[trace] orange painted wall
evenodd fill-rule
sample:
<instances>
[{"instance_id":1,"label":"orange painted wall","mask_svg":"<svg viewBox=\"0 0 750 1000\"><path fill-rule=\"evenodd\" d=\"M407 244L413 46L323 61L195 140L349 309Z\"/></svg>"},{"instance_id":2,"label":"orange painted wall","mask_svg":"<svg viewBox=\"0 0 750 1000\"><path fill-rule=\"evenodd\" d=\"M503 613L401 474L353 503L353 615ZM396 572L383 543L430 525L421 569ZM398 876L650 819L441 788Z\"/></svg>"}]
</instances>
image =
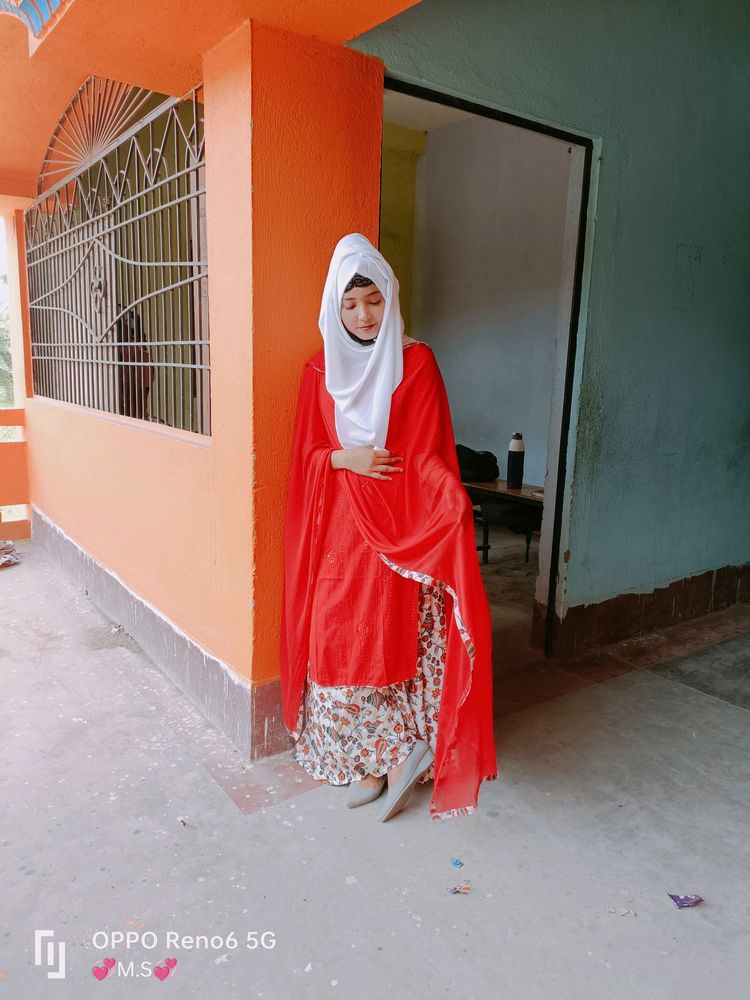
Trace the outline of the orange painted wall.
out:
<instances>
[{"instance_id":1,"label":"orange painted wall","mask_svg":"<svg viewBox=\"0 0 750 1000\"><path fill-rule=\"evenodd\" d=\"M27 464L27 440L5 440L0 437L0 507L28 504L29 494ZM0 539L29 538L29 523L26 518L13 521L3 521L0 511ZM0 427L22 428L25 422L24 411L20 409L0 409Z\"/></svg>"},{"instance_id":2,"label":"orange painted wall","mask_svg":"<svg viewBox=\"0 0 750 1000\"><path fill-rule=\"evenodd\" d=\"M212 390L212 438L208 438L36 397L26 402L31 501L91 555L211 653L254 682L268 682L278 677L283 515L295 404L303 363L321 344L317 318L326 270L335 243L347 232L358 230L376 242L378 232L383 63L338 45L249 21L204 54L202 69L206 113L208 254Z\"/></svg>"},{"instance_id":3,"label":"orange painted wall","mask_svg":"<svg viewBox=\"0 0 750 1000\"><path fill-rule=\"evenodd\" d=\"M252 519L251 449L252 383L251 376L250 145L250 81L248 40L233 36L206 59L205 87L209 310L212 375L212 437L205 437L36 397L26 401L31 501L94 557L215 656L242 674L250 674L252 655Z\"/></svg>"},{"instance_id":4,"label":"orange painted wall","mask_svg":"<svg viewBox=\"0 0 750 1000\"><path fill-rule=\"evenodd\" d=\"M27 448L26 441L4 441L0 442L0 506L10 506L28 503Z\"/></svg>"},{"instance_id":5,"label":"orange painted wall","mask_svg":"<svg viewBox=\"0 0 750 1000\"><path fill-rule=\"evenodd\" d=\"M252 34L253 145L253 369L255 464L254 529L256 596L254 612L254 679L261 681L279 676L279 635L282 571L283 515L295 405L303 364L322 344L317 322L323 285L333 248L342 235L355 230L377 243L382 123L383 63L348 49L253 23Z\"/></svg>"}]
</instances>

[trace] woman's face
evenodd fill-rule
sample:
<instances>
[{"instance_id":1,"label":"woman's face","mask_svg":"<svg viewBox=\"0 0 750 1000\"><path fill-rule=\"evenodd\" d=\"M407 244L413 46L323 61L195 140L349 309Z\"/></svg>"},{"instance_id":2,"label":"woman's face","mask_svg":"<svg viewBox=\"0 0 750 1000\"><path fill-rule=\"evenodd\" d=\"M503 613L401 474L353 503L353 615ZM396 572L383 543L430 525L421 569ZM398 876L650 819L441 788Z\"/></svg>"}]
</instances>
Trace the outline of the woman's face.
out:
<instances>
[{"instance_id":1,"label":"woman's face","mask_svg":"<svg viewBox=\"0 0 750 1000\"><path fill-rule=\"evenodd\" d=\"M371 340L376 338L382 322L385 304L385 300L376 284L362 287L356 286L344 293L340 312L342 323L346 329L360 339Z\"/></svg>"}]
</instances>

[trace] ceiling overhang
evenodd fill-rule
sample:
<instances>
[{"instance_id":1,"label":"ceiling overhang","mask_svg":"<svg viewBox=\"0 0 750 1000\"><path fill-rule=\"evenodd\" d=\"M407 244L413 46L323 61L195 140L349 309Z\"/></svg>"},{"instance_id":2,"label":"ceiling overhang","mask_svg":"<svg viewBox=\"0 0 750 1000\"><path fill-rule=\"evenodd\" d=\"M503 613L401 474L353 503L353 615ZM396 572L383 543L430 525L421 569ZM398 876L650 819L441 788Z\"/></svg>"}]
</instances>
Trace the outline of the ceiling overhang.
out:
<instances>
[{"instance_id":1,"label":"ceiling overhang","mask_svg":"<svg viewBox=\"0 0 750 1000\"><path fill-rule=\"evenodd\" d=\"M91 74L178 98L202 81L202 56L248 19L338 44L352 39L419 2L415 0L370 0L364 4L345 0L212 0L143 0L126 3L113 0L0 0L0 194L33 195L49 139L65 107Z\"/></svg>"}]
</instances>

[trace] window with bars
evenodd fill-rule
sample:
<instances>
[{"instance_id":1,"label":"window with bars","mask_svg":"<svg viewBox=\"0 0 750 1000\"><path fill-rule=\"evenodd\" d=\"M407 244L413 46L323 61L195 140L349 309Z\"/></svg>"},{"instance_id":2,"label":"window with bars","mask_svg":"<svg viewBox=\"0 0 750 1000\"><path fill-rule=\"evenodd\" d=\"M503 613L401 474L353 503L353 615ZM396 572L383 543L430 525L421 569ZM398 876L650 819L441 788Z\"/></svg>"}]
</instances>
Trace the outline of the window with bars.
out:
<instances>
[{"instance_id":1,"label":"window with bars","mask_svg":"<svg viewBox=\"0 0 750 1000\"><path fill-rule=\"evenodd\" d=\"M26 264L28 277L33 383L36 394L134 418L210 435L210 363L209 359L203 113L201 88L178 100L92 76L79 90L54 131L40 175L38 198L25 213Z\"/></svg>"}]
</instances>

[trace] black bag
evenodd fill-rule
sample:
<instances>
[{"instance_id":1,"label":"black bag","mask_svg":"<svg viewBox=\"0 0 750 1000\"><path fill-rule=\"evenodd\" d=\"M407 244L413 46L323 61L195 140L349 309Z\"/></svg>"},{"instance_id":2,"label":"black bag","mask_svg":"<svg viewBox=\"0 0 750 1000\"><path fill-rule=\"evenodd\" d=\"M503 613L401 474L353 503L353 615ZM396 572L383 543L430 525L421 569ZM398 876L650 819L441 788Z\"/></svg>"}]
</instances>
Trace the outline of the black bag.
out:
<instances>
[{"instance_id":1,"label":"black bag","mask_svg":"<svg viewBox=\"0 0 750 1000\"><path fill-rule=\"evenodd\" d=\"M463 481L478 482L491 482L499 478L499 468L496 455L489 451L477 451L457 443L456 447L461 478Z\"/></svg>"}]
</instances>

